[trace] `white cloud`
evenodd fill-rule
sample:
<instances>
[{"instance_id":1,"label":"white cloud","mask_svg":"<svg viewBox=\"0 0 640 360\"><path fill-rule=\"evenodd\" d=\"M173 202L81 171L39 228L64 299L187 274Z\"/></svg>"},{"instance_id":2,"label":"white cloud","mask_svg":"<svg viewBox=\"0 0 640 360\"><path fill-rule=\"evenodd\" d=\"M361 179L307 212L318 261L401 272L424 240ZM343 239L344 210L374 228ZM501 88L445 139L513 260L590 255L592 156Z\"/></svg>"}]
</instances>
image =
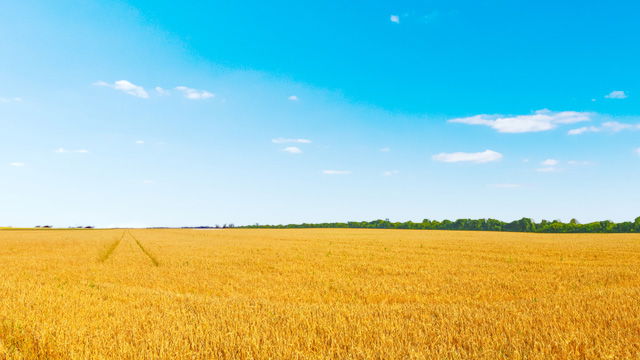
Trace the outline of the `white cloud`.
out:
<instances>
[{"instance_id":1,"label":"white cloud","mask_svg":"<svg viewBox=\"0 0 640 360\"><path fill-rule=\"evenodd\" d=\"M302 153L302 150L299 148L295 146L284 147L283 151L287 152L291 154L298 154Z\"/></svg>"},{"instance_id":2,"label":"white cloud","mask_svg":"<svg viewBox=\"0 0 640 360\"><path fill-rule=\"evenodd\" d=\"M536 171L541 172L555 172L559 170L557 167L560 163L561 162L555 159L546 159L540 163L543 167L536 169Z\"/></svg>"},{"instance_id":3,"label":"white cloud","mask_svg":"<svg viewBox=\"0 0 640 360\"><path fill-rule=\"evenodd\" d=\"M612 91L612 92L606 95L605 98L612 99L624 99L628 97L628 95L623 91Z\"/></svg>"},{"instance_id":4,"label":"white cloud","mask_svg":"<svg viewBox=\"0 0 640 360\"><path fill-rule=\"evenodd\" d=\"M25 165L25 163L21 162L13 162L9 163L10 166L17 167L24 167Z\"/></svg>"},{"instance_id":5,"label":"white cloud","mask_svg":"<svg viewBox=\"0 0 640 360\"><path fill-rule=\"evenodd\" d=\"M383 176L392 176L397 174L400 172L397 170L392 170L388 171L385 171L383 172Z\"/></svg>"},{"instance_id":6,"label":"white cloud","mask_svg":"<svg viewBox=\"0 0 640 360\"><path fill-rule=\"evenodd\" d=\"M145 89L141 86L136 85L126 80L119 80L111 84L103 81L99 81L92 84L95 86L102 86L112 88L130 95L141 98L149 98L149 95Z\"/></svg>"},{"instance_id":7,"label":"white cloud","mask_svg":"<svg viewBox=\"0 0 640 360\"><path fill-rule=\"evenodd\" d=\"M152 184L155 182L152 180L143 180L143 184Z\"/></svg>"},{"instance_id":8,"label":"white cloud","mask_svg":"<svg viewBox=\"0 0 640 360\"><path fill-rule=\"evenodd\" d=\"M625 130L640 130L640 124L632 124L622 123L614 121L609 121L611 122L606 122L602 124L602 128L608 130L615 132L617 132Z\"/></svg>"},{"instance_id":9,"label":"white cloud","mask_svg":"<svg viewBox=\"0 0 640 360\"><path fill-rule=\"evenodd\" d=\"M584 166L593 164L589 161L582 161L574 160L570 160L566 163L573 166L585 165Z\"/></svg>"},{"instance_id":10,"label":"white cloud","mask_svg":"<svg viewBox=\"0 0 640 360\"><path fill-rule=\"evenodd\" d=\"M55 150L53 150L57 153L89 153L89 151L85 149L71 150L69 150L61 147Z\"/></svg>"},{"instance_id":11,"label":"white cloud","mask_svg":"<svg viewBox=\"0 0 640 360\"><path fill-rule=\"evenodd\" d=\"M0 103L8 103L17 102L21 102L23 99L19 97L14 97L8 98L4 97L0 97Z\"/></svg>"},{"instance_id":12,"label":"white cloud","mask_svg":"<svg viewBox=\"0 0 640 360\"><path fill-rule=\"evenodd\" d=\"M461 152L447 153L443 153L437 154L432 156L432 159L437 161L450 163L461 162L486 163L490 162L497 161L503 158L503 154L490 150L486 150L482 152L472 153Z\"/></svg>"},{"instance_id":13,"label":"white cloud","mask_svg":"<svg viewBox=\"0 0 640 360\"><path fill-rule=\"evenodd\" d=\"M212 98L215 96L213 93L203 90L199 90L191 88L184 86L179 86L175 88L177 89L176 90L180 91L184 94L185 98L193 100L198 100Z\"/></svg>"},{"instance_id":14,"label":"white cloud","mask_svg":"<svg viewBox=\"0 0 640 360\"><path fill-rule=\"evenodd\" d=\"M516 184L506 183L504 184L492 184L489 186L496 188L502 188L506 189L519 188L523 186L520 184Z\"/></svg>"},{"instance_id":15,"label":"white cloud","mask_svg":"<svg viewBox=\"0 0 640 360\"><path fill-rule=\"evenodd\" d=\"M626 130L640 130L640 124L635 124L623 123L615 121L610 121L602 123L600 127L592 126L573 129L568 131L568 135L578 135L589 132L598 132L605 131L614 132L618 132Z\"/></svg>"},{"instance_id":16,"label":"white cloud","mask_svg":"<svg viewBox=\"0 0 640 360\"><path fill-rule=\"evenodd\" d=\"M561 124L568 124L582 122L591 120L593 114L585 112L566 111L560 112L554 112L546 109L536 111L530 115L521 115L511 116L482 114L464 118L458 118L449 120L450 123L460 123L472 125L481 125L488 126L502 133L515 133L536 132L552 130Z\"/></svg>"},{"instance_id":17,"label":"white cloud","mask_svg":"<svg viewBox=\"0 0 640 360\"><path fill-rule=\"evenodd\" d=\"M389 152L392 150L388 147L384 147L379 150L381 152Z\"/></svg>"},{"instance_id":18,"label":"white cloud","mask_svg":"<svg viewBox=\"0 0 640 360\"><path fill-rule=\"evenodd\" d=\"M640 155L640 146L638 149L637 147L634 151L639 157Z\"/></svg>"},{"instance_id":19,"label":"white cloud","mask_svg":"<svg viewBox=\"0 0 640 360\"><path fill-rule=\"evenodd\" d=\"M283 138L274 138L276 139L272 139L272 142L277 144L290 143L311 143L312 141L307 139L297 138L299 139Z\"/></svg>"},{"instance_id":20,"label":"white cloud","mask_svg":"<svg viewBox=\"0 0 640 360\"><path fill-rule=\"evenodd\" d=\"M155 90L158 94L158 95L162 96L166 96L170 95L170 91L156 85Z\"/></svg>"},{"instance_id":21,"label":"white cloud","mask_svg":"<svg viewBox=\"0 0 640 360\"><path fill-rule=\"evenodd\" d=\"M292 95L288 97L288 100L293 101L298 101L299 99L296 95Z\"/></svg>"},{"instance_id":22,"label":"white cloud","mask_svg":"<svg viewBox=\"0 0 640 360\"><path fill-rule=\"evenodd\" d=\"M323 170L322 173L328 175L344 175L351 174L351 171L345 170Z\"/></svg>"},{"instance_id":23,"label":"white cloud","mask_svg":"<svg viewBox=\"0 0 640 360\"><path fill-rule=\"evenodd\" d=\"M400 22L400 17L397 15L390 15L390 21L393 23L399 24Z\"/></svg>"},{"instance_id":24,"label":"white cloud","mask_svg":"<svg viewBox=\"0 0 640 360\"><path fill-rule=\"evenodd\" d=\"M137 140L136 139L135 144L140 144L138 145L145 144L145 141L141 140Z\"/></svg>"},{"instance_id":25,"label":"white cloud","mask_svg":"<svg viewBox=\"0 0 640 360\"><path fill-rule=\"evenodd\" d=\"M601 129L597 127L593 126L589 126L587 127L582 127L574 129L569 130L568 133L570 135L579 135L588 132L597 132L601 131Z\"/></svg>"}]
</instances>

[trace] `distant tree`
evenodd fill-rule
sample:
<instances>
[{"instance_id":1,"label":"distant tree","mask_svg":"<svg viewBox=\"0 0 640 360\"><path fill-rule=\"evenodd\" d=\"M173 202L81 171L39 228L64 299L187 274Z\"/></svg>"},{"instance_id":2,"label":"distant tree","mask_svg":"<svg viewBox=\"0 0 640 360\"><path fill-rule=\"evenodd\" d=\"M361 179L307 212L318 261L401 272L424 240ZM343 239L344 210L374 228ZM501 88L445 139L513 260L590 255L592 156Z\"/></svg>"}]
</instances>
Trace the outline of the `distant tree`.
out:
<instances>
[{"instance_id":1,"label":"distant tree","mask_svg":"<svg viewBox=\"0 0 640 360\"><path fill-rule=\"evenodd\" d=\"M580 224L576 219L572 219L567 223L557 220L552 221L542 220L538 223L529 218L524 218L507 223L494 219L459 219L454 221L446 220L441 221L424 219L419 224L411 221L403 222L390 222L389 220L357 221L325 223L310 223L279 225L261 225L257 224L245 227L252 228L359 228L392 229L431 230L503 231L524 232L567 233L601 233L605 232L618 233L640 232L640 216L632 222L615 223L607 220L585 224ZM234 224L224 224L223 228L234 228Z\"/></svg>"},{"instance_id":2,"label":"distant tree","mask_svg":"<svg viewBox=\"0 0 640 360\"><path fill-rule=\"evenodd\" d=\"M443 220L440 224L439 229L446 230L451 229L452 222L449 220Z\"/></svg>"}]
</instances>

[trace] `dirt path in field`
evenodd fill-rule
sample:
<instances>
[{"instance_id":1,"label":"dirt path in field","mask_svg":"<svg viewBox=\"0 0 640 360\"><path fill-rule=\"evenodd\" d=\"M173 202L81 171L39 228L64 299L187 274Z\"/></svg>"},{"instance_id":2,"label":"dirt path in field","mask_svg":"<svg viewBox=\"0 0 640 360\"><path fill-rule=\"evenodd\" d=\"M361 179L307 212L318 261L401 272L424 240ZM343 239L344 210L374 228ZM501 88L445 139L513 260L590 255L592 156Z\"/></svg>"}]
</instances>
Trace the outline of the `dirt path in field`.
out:
<instances>
[{"instance_id":1,"label":"dirt path in field","mask_svg":"<svg viewBox=\"0 0 640 360\"><path fill-rule=\"evenodd\" d=\"M111 263L125 264L142 261L147 263L150 261L153 266L160 266L160 263L155 255L136 237L128 230L125 230L120 237L108 245L100 255L98 261L102 263L108 262Z\"/></svg>"},{"instance_id":2,"label":"dirt path in field","mask_svg":"<svg viewBox=\"0 0 640 360\"><path fill-rule=\"evenodd\" d=\"M133 239L140 249L149 259L152 262L154 266L159 266L160 264L156 257L144 247L142 243L135 237L130 233L132 232L128 232L128 235Z\"/></svg>"},{"instance_id":3,"label":"dirt path in field","mask_svg":"<svg viewBox=\"0 0 640 360\"><path fill-rule=\"evenodd\" d=\"M99 255L98 261L103 263L109 259L109 258L116 249L120 244L125 236L126 232L123 232L122 235L109 245L100 256Z\"/></svg>"}]
</instances>

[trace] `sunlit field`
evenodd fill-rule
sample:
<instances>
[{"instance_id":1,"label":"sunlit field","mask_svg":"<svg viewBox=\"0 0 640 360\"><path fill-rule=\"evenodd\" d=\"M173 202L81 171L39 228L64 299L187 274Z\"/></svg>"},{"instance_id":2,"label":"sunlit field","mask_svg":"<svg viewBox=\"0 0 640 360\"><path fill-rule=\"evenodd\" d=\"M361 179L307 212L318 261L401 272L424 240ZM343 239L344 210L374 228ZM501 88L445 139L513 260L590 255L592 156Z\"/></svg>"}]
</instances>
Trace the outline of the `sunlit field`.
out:
<instances>
[{"instance_id":1,"label":"sunlit field","mask_svg":"<svg viewBox=\"0 0 640 360\"><path fill-rule=\"evenodd\" d=\"M640 359L640 236L632 234L582 234L578 235L347 229L263 230L0 230L0 359L495 359Z\"/></svg>"}]
</instances>

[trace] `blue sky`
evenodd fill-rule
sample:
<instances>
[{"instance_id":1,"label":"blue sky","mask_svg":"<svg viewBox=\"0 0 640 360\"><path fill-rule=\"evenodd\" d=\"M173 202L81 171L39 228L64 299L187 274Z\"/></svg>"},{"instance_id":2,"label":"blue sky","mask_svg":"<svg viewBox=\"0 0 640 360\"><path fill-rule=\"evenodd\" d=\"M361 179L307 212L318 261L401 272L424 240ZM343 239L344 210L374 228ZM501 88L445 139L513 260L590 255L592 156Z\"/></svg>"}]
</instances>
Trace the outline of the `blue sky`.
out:
<instances>
[{"instance_id":1,"label":"blue sky","mask_svg":"<svg viewBox=\"0 0 640 360\"><path fill-rule=\"evenodd\" d=\"M627 220L640 215L640 90L639 3L632 1L401 1L301 2L295 1L191 2L179 5L173 1L26 0L0 3L0 225L175 226L368 220L385 217L396 221L471 217L510 220L526 216L536 219Z\"/></svg>"}]
</instances>

